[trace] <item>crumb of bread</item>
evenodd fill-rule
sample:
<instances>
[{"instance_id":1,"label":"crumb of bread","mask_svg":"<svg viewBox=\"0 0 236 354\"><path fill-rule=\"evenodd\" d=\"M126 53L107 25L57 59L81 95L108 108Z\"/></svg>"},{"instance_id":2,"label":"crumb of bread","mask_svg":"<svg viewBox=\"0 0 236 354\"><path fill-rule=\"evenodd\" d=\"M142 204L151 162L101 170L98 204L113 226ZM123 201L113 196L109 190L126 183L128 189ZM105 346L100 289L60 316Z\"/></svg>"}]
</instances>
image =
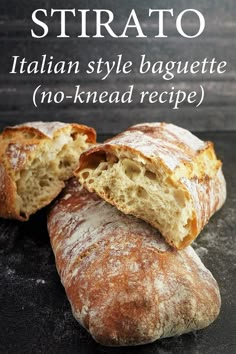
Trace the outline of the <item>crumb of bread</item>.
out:
<instances>
[{"instance_id":1,"label":"crumb of bread","mask_svg":"<svg viewBox=\"0 0 236 354\"><path fill-rule=\"evenodd\" d=\"M68 180L72 175L75 168L77 166L80 154L90 146L86 141L87 136L73 131L73 127L62 134L56 136L52 139L43 139L37 148L29 157L23 169L17 172L15 176L18 209L20 210L20 214L23 218L27 218L27 216L34 213L39 209L46 205L55 198L64 186L64 181Z\"/></svg>"}]
</instances>

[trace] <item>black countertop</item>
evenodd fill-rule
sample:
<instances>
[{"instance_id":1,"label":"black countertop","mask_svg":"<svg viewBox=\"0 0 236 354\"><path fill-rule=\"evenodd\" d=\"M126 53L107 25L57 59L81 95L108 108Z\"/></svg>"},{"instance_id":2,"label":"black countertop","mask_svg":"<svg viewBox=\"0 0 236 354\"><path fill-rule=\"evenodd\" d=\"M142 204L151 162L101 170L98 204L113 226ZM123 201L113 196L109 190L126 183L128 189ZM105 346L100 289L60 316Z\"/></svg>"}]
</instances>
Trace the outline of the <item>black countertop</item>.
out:
<instances>
[{"instance_id":1,"label":"black countertop","mask_svg":"<svg viewBox=\"0 0 236 354\"><path fill-rule=\"evenodd\" d=\"M71 353L92 353L120 353L124 354L133 353L159 353L201 353L228 354L236 352L236 284L235 280L236 248L235 244L236 204L236 158L236 132L225 132L207 133L198 134L201 138L214 141L218 155L224 162L223 169L227 180L228 198L224 207L213 217L195 242L194 246L204 263L211 271L219 284L222 297L222 308L219 317L211 326L206 329L174 338L160 340L148 345L130 348L107 348L96 344L90 336L74 319L54 264L54 258L50 245L46 225L46 210L40 211L25 223L0 219L0 353Z\"/></svg>"}]
</instances>

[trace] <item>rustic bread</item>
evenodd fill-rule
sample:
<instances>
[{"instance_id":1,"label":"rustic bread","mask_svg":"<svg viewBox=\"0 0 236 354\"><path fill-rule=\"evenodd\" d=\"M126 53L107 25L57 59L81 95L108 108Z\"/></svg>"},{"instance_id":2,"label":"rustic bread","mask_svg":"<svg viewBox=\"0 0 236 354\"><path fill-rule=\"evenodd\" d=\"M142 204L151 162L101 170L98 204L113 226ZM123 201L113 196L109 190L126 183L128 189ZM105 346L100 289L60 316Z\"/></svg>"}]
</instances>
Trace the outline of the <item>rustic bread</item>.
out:
<instances>
[{"instance_id":1,"label":"rustic bread","mask_svg":"<svg viewBox=\"0 0 236 354\"><path fill-rule=\"evenodd\" d=\"M126 131L100 145L89 150L81 155L79 167L75 173L81 183L91 192L95 191L101 197L125 213L133 215L144 220L161 231L167 242L178 249L184 248L192 242L197 236L214 212L220 208L226 199L226 187L221 167L221 163L216 157L212 143L202 141L186 130L171 124L161 123L146 123L131 127Z\"/></svg>"},{"instance_id":2,"label":"rustic bread","mask_svg":"<svg viewBox=\"0 0 236 354\"><path fill-rule=\"evenodd\" d=\"M76 166L77 166L79 157L82 152L96 142L96 135L94 130L86 126L75 124L66 124L58 122L35 122L11 127L7 127L0 136L0 217L13 218L23 221L28 219L30 215L51 202L60 192L64 186L64 181L71 177Z\"/></svg>"},{"instance_id":3,"label":"rustic bread","mask_svg":"<svg viewBox=\"0 0 236 354\"><path fill-rule=\"evenodd\" d=\"M95 193L90 193L79 185L76 179L69 181L61 196L50 212L48 219L48 227L50 238L56 261L56 266L64 286L75 317L83 327L88 330L96 341L104 345L118 346L125 345L136 345L148 343L160 338L178 335L208 326L218 315L221 301L218 286L212 275L205 267L195 252L190 246L182 250L178 251L168 245L160 235L158 231L141 220L134 217L121 213L117 209L98 197Z\"/></svg>"}]
</instances>

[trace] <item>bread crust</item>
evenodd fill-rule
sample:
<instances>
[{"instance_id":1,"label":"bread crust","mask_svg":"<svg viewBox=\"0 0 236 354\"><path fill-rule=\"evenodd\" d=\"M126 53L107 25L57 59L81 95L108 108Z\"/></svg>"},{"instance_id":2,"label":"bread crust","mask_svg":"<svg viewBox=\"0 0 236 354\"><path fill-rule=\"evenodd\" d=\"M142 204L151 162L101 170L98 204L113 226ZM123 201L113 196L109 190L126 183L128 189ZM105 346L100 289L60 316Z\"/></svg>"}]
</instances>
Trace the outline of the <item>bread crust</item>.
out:
<instances>
[{"instance_id":1,"label":"bread crust","mask_svg":"<svg viewBox=\"0 0 236 354\"><path fill-rule=\"evenodd\" d=\"M96 341L104 345L113 346L138 345L152 342L160 338L175 336L208 326L218 315L221 303L218 285L209 271L205 267L195 252L190 246L181 251L177 251L168 245L160 235L158 231L141 220L129 215L125 215L93 193L88 192L73 178L69 182L48 216L48 227L51 243L55 256L57 269L69 300L75 317L83 327L87 329Z\"/></svg>"},{"instance_id":2,"label":"bread crust","mask_svg":"<svg viewBox=\"0 0 236 354\"><path fill-rule=\"evenodd\" d=\"M15 181L15 177L24 167L28 159L37 154L37 147L44 141L48 141L64 133L72 126L74 131L87 136L87 142L93 145L96 141L96 133L94 129L83 125L75 124L69 124L58 122L30 122L11 127L6 127L0 135L0 217L17 219L21 221L24 221L28 219L30 215L21 215L17 203L17 189ZM55 193L53 197L45 203L45 205L49 204L60 192L64 186L64 182L62 181L61 185Z\"/></svg>"},{"instance_id":3,"label":"bread crust","mask_svg":"<svg viewBox=\"0 0 236 354\"><path fill-rule=\"evenodd\" d=\"M105 200L115 206L124 213L130 213L144 220L158 229L159 225L154 219L149 217L148 212L145 216L137 211L129 212L128 205L122 205L113 198L104 193L99 191L80 178L80 173L85 169L97 164L104 158L104 154L113 154L116 156L128 156L139 162L151 166L152 172L162 171L161 173L167 175L174 186L184 191L186 198L191 200L192 208L192 214L190 222L191 228L190 232L184 239L177 242L173 242L169 235L162 232L167 242L176 248L181 249L189 245L198 235L211 216L224 204L226 197L226 185L221 166L222 162L216 158L213 142L206 142L202 141L188 131L171 124L163 123L145 123L137 125L131 127L122 133L83 153L80 158L80 163L78 168L75 173L81 183L91 192L95 191ZM206 173L206 167L208 162L212 164L210 171ZM117 193L114 189L113 193Z\"/></svg>"}]
</instances>

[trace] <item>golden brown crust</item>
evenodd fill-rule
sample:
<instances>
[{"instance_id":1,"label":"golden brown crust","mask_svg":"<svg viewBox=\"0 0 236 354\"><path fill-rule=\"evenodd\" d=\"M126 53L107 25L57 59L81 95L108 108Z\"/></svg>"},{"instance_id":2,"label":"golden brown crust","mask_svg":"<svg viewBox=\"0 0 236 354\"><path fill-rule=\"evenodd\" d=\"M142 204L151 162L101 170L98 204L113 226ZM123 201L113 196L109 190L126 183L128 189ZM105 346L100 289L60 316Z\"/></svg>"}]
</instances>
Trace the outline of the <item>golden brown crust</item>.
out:
<instances>
[{"instance_id":1,"label":"golden brown crust","mask_svg":"<svg viewBox=\"0 0 236 354\"><path fill-rule=\"evenodd\" d=\"M167 245L157 230L137 218L120 213L117 209L102 200L94 193L90 193L81 187L76 180L71 180L50 212L48 219L48 227L50 238L56 261L57 268L64 286L75 317L91 334L95 340L104 345L136 345L148 343L157 339L181 334L208 326L218 315L221 301L218 286L211 274L204 266L192 248L188 247L182 251L177 251Z\"/></svg>"},{"instance_id":2,"label":"golden brown crust","mask_svg":"<svg viewBox=\"0 0 236 354\"><path fill-rule=\"evenodd\" d=\"M21 220L21 216L16 212L15 203L16 188L15 184L7 172L3 164L1 162L0 164L0 215L1 215L7 218L13 218Z\"/></svg>"},{"instance_id":3,"label":"golden brown crust","mask_svg":"<svg viewBox=\"0 0 236 354\"><path fill-rule=\"evenodd\" d=\"M6 218L12 218L24 221L28 219L29 215L21 215L17 202L17 190L15 181L15 177L24 167L31 154L36 152L38 146L44 141L50 140L59 135L62 134L71 126L76 133L87 135L87 142L93 145L96 141L96 133L94 129L83 125L75 124L67 124L59 122L33 122L31 123L26 123L16 126L10 127L6 127L0 135L0 216ZM57 193L53 196L56 197L65 184L62 182L61 186ZM49 204L51 200L47 204Z\"/></svg>"},{"instance_id":4,"label":"golden brown crust","mask_svg":"<svg viewBox=\"0 0 236 354\"><path fill-rule=\"evenodd\" d=\"M185 192L186 196L192 200L193 208L190 227L191 231L185 238L174 244L168 235L163 234L167 242L178 249L182 249L191 243L198 235L211 216L222 206L226 198L226 186L223 174L221 169L222 163L216 157L213 143L208 141L206 142L202 141L186 130L170 124L164 123L145 123L131 127L122 133L108 140L103 144L93 147L81 155L79 167L75 172L77 178L84 169L96 166L102 161L106 159L106 154L113 154L116 156L131 156L137 161L141 161L149 164L154 172L159 170L164 174L169 175L171 183ZM115 206L124 213L129 213L129 209L115 201L115 199L97 190L85 182L82 184L91 192L96 191L103 199ZM138 213L133 212L132 214L143 219L158 229L158 225L153 219L145 218ZM206 171L207 162L211 163L211 167Z\"/></svg>"}]
</instances>

